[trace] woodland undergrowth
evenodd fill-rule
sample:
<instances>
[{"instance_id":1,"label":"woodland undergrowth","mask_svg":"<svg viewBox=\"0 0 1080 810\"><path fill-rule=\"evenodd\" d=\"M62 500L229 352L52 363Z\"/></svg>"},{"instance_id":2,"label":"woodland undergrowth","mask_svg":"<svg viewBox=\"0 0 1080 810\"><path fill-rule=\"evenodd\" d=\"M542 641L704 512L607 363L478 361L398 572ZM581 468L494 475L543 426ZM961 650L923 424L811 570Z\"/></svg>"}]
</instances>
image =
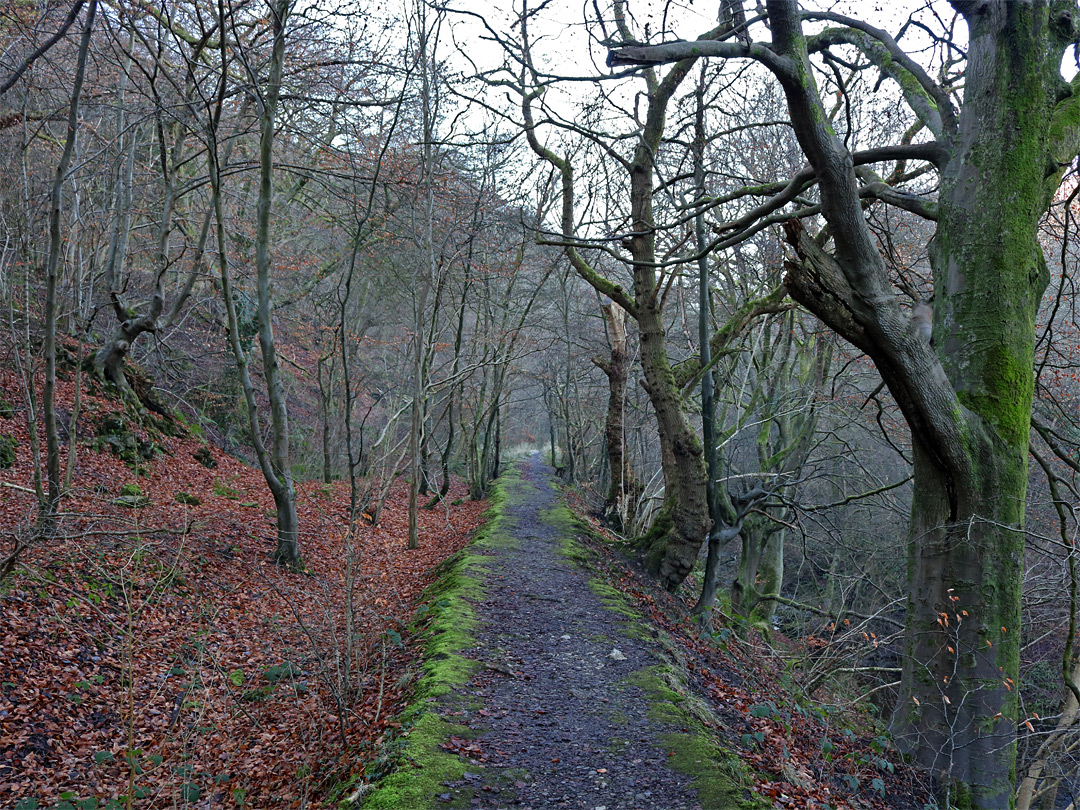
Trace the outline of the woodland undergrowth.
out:
<instances>
[{"instance_id":1,"label":"woodland undergrowth","mask_svg":"<svg viewBox=\"0 0 1080 810\"><path fill-rule=\"evenodd\" d=\"M298 485L304 572L289 572L271 561L275 543L273 503L259 472L182 430L175 436L154 428L150 417L132 419L114 399L84 392L77 426L78 464L56 538L30 546L0 589L0 806L18 808L315 807L366 770L375 769L398 733L395 718L416 671L416 645L406 629L431 568L460 549L478 526L485 504L466 500L465 487L456 483L443 505L421 514L420 549L407 551L406 484L396 484L378 527L365 523L347 535L348 486L307 482ZM36 510L26 412L17 406L0 415L0 434L13 440L14 461L0 472L0 552L29 537ZM15 377L0 371L0 396L13 404L21 401ZM57 386L61 415L70 414L75 385L68 379Z\"/></svg>"}]
</instances>

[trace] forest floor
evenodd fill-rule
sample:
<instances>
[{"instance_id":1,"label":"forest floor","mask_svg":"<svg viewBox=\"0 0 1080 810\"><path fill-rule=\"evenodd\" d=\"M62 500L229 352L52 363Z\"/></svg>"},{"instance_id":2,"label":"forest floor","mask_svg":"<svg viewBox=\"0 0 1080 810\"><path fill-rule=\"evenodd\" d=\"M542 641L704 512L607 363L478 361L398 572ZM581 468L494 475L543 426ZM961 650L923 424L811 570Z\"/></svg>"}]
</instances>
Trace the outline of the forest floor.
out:
<instances>
[{"instance_id":1,"label":"forest floor","mask_svg":"<svg viewBox=\"0 0 1080 810\"><path fill-rule=\"evenodd\" d=\"M720 810L761 807L921 807L911 775L888 760L884 740L871 738L872 723L853 731L852 720L797 706L777 680L780 659L730 637L729 632L704 640L683 606L639 577L569 508L537 454L502 477L493 517L479 540L444 575L434 594L442 610L428 629L429 653L415 703L403 719L409 730L402 766L368 795L364 809L505 808L615 810Z\"/></svg>"},{"instance_id":2,"label":"forest floor","mask_svg":"<svg viewBox=\"0 0 1080 810\"><path fill-rule=\"evenodd\" d=\"M406 485L396 482L378 526L365 521L348 535L348 484L297 483L304 571L297 574L272 563L275 538L273 503L260 472L201 440L197 428L172 425L149 414L134 419L114 399L84 389L76 436L78 463L57 536L24 552L13 575L0 584L0 808L254 808L333 806L349 785L386 769L400 728L396 720L417 674L421 649L408 627L432 568L460 550L479 527L486 503L469 501L460 482L437 509L421 511L420 549L407 551ZM15 451L0 463L0 560L31 531L36 509L27 421L15 376L0 369L0 435ZM58 404L65 440L71 437L74 384L69 374L59 385Z\"/></svg>"}]
</instances>

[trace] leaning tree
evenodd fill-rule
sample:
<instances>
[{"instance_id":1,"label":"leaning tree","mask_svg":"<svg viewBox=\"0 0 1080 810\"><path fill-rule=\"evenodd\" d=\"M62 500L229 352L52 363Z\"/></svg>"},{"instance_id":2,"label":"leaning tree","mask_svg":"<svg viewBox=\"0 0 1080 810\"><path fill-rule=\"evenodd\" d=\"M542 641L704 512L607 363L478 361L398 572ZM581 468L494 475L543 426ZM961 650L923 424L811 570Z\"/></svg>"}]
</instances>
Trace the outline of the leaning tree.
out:
<instances>
[{"instance_id":1,"label":"leaning tree","mask_svg":"<svg viewBox=\"0 0 1080 810\"><path fill-rule=\"evenodd\" d=\"M952 0L969 31L966 49L953 42L947 47L964 59L962 83L940 84L886 32L864 21L829 12L802 11L794 0L769 0L766 11L771 42L753 42L750 36L672 42L655 46L629 44L611 51L611 65L652 64L704 57L754 59L772 73L786 96L791 121L817 189L825 228L814 238L794 219L786 227L793 252L785 281L792 296L872 359L910 426L914 450L915 489L910 524L910 591L901 697L893 721L900 742L940 776L947 801L982 808L1008 808L1014 792L1020 609L1036 312L1048 277L1036 230L1080 147L1080 78L1065 82L1060 71L1064 49L1080 40L1080 14L1074 1L1016 3L1005 0ZM814 79L816 54L836 66L860 60L894 81L926 134L924 139L859 153L850 151L832 125ZM865 216L864 199L875 196L937 222L928 250L933 278L933 341L925 339L895 290ZM940 177L936 200L904 194L868 169L885 161L927 161Z\"/></svg>"}]
</instances>

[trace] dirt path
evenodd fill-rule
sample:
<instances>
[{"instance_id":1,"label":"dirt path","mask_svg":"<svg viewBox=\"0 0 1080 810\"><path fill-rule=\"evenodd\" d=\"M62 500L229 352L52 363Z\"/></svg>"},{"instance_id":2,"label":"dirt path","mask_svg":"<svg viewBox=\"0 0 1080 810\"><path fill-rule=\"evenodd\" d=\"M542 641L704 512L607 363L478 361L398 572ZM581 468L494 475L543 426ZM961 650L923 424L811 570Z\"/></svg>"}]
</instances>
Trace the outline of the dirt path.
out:
<instances>
[{"instance_id":1,"label":"dirt path","mask_svg":"<svg viewBox=\"0 0 1080 810\"><path fill-rule=\"evenodd\" d=\"M626 616L603 605L582 565L559 551L572 528L552 509L559 502L547 468L536 455L518 465L522 479L514 483L504 511L506 530L512 541L493 548L484 600L475 606L476 644L461 654L478 664L469 683L439 698L436 711L448 722L469 728L441 747L460 755L466 763L464 777L436 785L432 807L525 808L586 808L590 810L712 810L692 784L693 777L668 766L681 760L677 750L686 729L660 707L652 684L661 656L657 643L646 640L641 630L628 632Z\"/></svg>"}]
</instances>

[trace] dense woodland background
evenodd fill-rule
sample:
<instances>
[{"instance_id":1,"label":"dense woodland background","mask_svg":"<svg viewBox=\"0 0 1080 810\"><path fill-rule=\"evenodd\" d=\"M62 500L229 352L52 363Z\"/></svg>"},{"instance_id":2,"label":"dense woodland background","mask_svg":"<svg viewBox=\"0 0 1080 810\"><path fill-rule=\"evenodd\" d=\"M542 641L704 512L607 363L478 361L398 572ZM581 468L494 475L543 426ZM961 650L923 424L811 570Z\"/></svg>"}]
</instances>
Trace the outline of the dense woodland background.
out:
<instances>
[{"instance_id":1,"label":"dense woodland background","mask_svg":"<svg viewBox=\"0 0 1080 810\"><path fill-rule=\"evenodd\" d=\"M643 5L471 7L420 3L393 8L271 0L251 2L11 2L0 4L0 473L5 674L0 700L0 800L59 801L63 789L149 805L279 801L331 798L327 751L369 746L389 721L383 695L406 693L409 679L386 681L425 568L464 544L500 467L520 453L540 450L590 510L719 639L766 645L786 663L784 688L796 703L878 714L916 765L927 800L981 807L1064 807L1074 800L1080 667L1075 649L1078 448L1076 287L1077 9L1074 3L932 2L907 12L827 8ZM197 678L173 695L162 685L218 656L201 677L247 694L254 714L303 649L319 660L317 734L282 728L266 735L292 751L270 784L206 787L214 768L168 759L186 746L199 761L204 720L184 720ZM127 710L102 699L60 751L29 716L99 689L107 678L126 689ZM274 625L259 651L234 649L240 628L225 612L268 586L276 606L251 616ZM104 633L106 665L64 687L62 672ZM970 488L947 518L928 518L927 502ZM678 49L709 29L713 51ZM246 560L235 583L226 561ZM148 771L155 789L135 792Z\"/></svg>"}]
</instances>

